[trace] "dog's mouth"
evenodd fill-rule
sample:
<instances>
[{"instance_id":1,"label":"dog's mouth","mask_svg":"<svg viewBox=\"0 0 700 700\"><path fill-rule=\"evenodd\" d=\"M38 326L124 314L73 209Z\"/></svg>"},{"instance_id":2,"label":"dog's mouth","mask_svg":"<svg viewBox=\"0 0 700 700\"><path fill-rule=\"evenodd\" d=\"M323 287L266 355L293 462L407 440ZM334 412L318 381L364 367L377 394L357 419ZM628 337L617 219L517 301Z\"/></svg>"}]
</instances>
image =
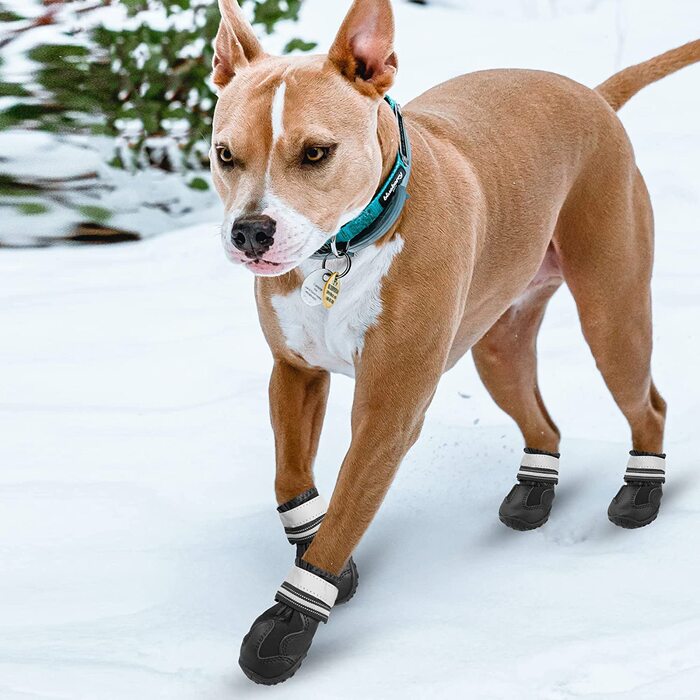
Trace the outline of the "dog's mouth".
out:
<instances>
[{"instance_id":1,"label":"dog's mouth","mask_svg":"<svg viewBox=\"0 0 700 700\"><path fill-rule=\"evenodd\" d=\"M266 260L264 257L251 259L236 257L233 262L241 265L257 276L269 277L280 276L294 269L299 265L301 261L296 261L282 262Z\"/></svg>"},{"instance_id":2,"label":"dog's mouth","mask_svg":"<svg viewBox=\"0 0 700 700\"><path fill-rule=\"evenodd\" d=\"M292 269L296 266L296 264L290 263L284 263L268 261L263 258L256 259L243 261L243 265L255 274L261 276L278 276Z\"/></svg>"},{"instance_id":3,"label":"dog's mouth","mask_svg":"<svg viewBox=\"0 0 700 700\"><path fill-rule=\"evenodd\" d=\"M268 261L263 258L259 258L261 259L256 259L248 261L243 264L254 266L259 265L263 265L275 267L281 267L284 263Z\"/></svg>"}]
</instances>

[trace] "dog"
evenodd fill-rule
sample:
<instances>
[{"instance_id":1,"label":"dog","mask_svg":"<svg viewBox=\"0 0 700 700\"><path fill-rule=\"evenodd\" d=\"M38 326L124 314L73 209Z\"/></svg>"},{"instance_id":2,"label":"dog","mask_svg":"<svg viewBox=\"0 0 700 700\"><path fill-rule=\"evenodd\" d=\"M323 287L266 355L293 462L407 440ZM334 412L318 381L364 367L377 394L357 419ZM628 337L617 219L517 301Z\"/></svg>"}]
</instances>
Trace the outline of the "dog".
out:
<instances>
[{"instance_id":1,"label":"dog","mask_svg":"<svg viewBox=\"0 0 700 700\"><path fill-rule=\"evenodd\" d=\"M594 90L554 73L526 70L491 70L465 75L439 85L401 108L387 96L397 73L391 0L354 0L328 55L278 58L265 54L235 0L219 0L221 23L215 41L213 79L219 94L213 122L212 175L226 210L221 234L227 256L256 275L255 294L263 332L275 358L269 396L276 451L275 498L287 538L296 548L295 564L275 595L276 604L255 620L241 647L240 666L255 683L276 684L294 675L305 657L320 622L326 622L332 607L353 597L359 580L352 553L377 511L405 454L417 439L441 375L471 349L481 379L498 405L516 421L526 445L515 485L500 506L500 520L517 531L541 527L549 517L558 479L560 433L544 405L537 383L536 339L549 299L565 281L575 298L583 332L611 394L631 427L631 451L622 487L609 506L609 520L627 529L646 526L658 516L665 474L663 440L666 406L651 377L652 329L650 285L653 261L653 210L628 137L615 112L645 86L700 59L700 39L619 73ZM312 470L327 401L331 371L355 377L351 443L328 506L315 488Z\"/></svg>"}]
</instances>

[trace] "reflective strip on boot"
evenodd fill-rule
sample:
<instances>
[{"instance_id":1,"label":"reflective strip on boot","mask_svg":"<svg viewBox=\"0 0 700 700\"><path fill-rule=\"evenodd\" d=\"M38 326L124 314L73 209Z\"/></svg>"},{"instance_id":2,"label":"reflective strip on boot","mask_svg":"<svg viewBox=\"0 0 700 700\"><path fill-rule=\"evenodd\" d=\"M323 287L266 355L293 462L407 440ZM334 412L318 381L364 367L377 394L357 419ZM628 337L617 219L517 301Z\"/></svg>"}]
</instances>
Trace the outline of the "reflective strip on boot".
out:
<instances>
[{"instance_id":1,"label":"reflective strip on boot","mask_svg":"<svg viewBox=\"0 0 700 700\"><path fill-rule=\"evenodd\" d=\"M554 484L558 484L559 462L559 458L548 454L540 454L525 452L522 459L520 468L517 475L517 480L523 481L549 482Z\"/></svg>"},{"instance_id":2,"label":"reflective strip on boot","mask_svg":"<svg viewBox=\"0 0 700 700\"><path fill-rule=\"evenodd\" d=\"M335 603L338 593L338 588L330 582L319 576L295 565L279 588L275 597L276 601L283 603L313 618L323 622L327 622L331 609Z\"/></svg>"},{"instance_id":3,"label":"reflective strip on boot","mask_svg":"<svg viewBox=\"0 0 700 700\"><path fill-rule=\"evenodd\" d=\"M624 478L625 482L640 481L653 481L661 483L665 483L665 455L658 455L636 454L631 451Z\"/></svg>"},{"instance_id":4,"label":"reflective strip on boot","mask_svg":"<svg viewBox=\"0 0 700 700\"><path fill-rule=\"evenodd\" d=\"M313 488L296 498L278 507L278 511L289 542L293 544L297 544L311 541L318 530L327 510L327 505L324 499L318 494L317 490Z\"/></svg>"}]
</instances>

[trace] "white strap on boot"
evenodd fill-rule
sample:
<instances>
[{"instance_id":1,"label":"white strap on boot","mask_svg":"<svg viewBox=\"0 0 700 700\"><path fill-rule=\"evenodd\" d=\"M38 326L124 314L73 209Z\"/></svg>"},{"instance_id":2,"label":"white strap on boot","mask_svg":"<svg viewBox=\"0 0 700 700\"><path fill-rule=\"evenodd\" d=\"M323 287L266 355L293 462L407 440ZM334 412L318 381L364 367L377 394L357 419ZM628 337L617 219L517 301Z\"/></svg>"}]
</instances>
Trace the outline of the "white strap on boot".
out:
<instances>
[{"instance_id":1,"label":"white strap on boot","mask_svg":"<svg viewBox=\"0 0 700 700\"><path fill-rule=\"evenodd\" d=\"M631 453L629 459L624 477L625 482L636 481L653 481L661 483L665 483L665 455L636 455Z\"/></svg>"},{"instance_id":2,"label":"white strap on boot","mask_svg":"<svg viewBox=\"0 0 700 700\"><path fill-rule=\"evenodd\" d=\"M522 459L520 468L516 478L520 481L526 481L549 482L556 485L558 483L559 465L559 458L551 455L541 454L534 454L525 452Z\"/></svg>"},{"instance_id":3,"label":"white strap on boot","mask_svg":"<svg viewBox=\"0 0 700 700\"><path fill-rule=\"evenodd\" d=\"M289 542L293 544L299 544L311 541L319 528L327 510L327 504L314 488L283 505L278 507L278 511Z\"/></svg>"},{"instance_id":4,"label":"white strap on boot","mask_svg":"<svg viewBox=\"0 0 700 700\"><path fill-rule=\"evenodd\" d=\"M307 570L295 565L279 588L275 597L276 601L284 603L297 610L325 623L327 621L338 594L338 588L327 580Z\"/></svg>"}]
</instances>

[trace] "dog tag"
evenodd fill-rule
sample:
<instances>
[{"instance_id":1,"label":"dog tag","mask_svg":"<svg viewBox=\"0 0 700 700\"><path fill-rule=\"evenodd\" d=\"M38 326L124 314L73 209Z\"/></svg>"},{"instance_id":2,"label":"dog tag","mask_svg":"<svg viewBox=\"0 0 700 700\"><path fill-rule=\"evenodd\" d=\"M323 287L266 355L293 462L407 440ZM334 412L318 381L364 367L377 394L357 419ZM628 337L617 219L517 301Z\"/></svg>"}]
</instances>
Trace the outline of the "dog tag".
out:
<instances>
[{"instance_id":1,"label":"dog tag","mask_svg":"<svg viewBox=\"0 0 700 700\"><path fill-rule=\"evenodd\" d=\"M324 290L326 282L332 273L325 269L319 269L309 275L304 281L300 290L302 301L307 305L311 307L317 306L323 303Z\"/></svg>"},{"instance_id":2,"label":"dog tag","mask_svg":"<svg viewBox=\"0 0 700 700\"><path fill-rule=\"evenodd\" d=\"M322 303L326 309L330 309L336 302L340 292L340 282L338 272L333 272L325 283L323 290Z\"/></svg>"}]
</instances>

